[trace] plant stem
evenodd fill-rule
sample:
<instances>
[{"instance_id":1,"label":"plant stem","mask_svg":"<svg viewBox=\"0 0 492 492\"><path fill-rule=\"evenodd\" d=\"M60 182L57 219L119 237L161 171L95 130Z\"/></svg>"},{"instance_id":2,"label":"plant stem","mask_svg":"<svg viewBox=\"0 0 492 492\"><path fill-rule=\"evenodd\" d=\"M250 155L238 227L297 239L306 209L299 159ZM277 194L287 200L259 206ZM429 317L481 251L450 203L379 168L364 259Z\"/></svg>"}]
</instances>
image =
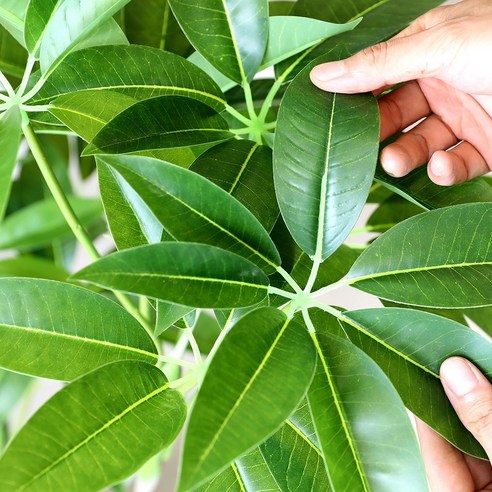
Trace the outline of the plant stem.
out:
<instances>
[{"instance_id":1,"label":"plant stem","mask_svg":"<svg viewBox=\"0 0 492 492\"><path fill-rule=\"evenodd\" d=\"M349 285L349 281L346 280L348 279L342 279L337 282L320 289L312 293L311 292L311 297L314 298L319 297L327 293L342 287Z\"/></svg>"},{"instance_id":2,"label":"plant stem","mask_svg":"<svg viewBox=\"0 0 492 492\"><path fill-rule=\"evenodd\" d=\"M271 88L264 101L258 117L261 121L265 121L269 110L277 94L281 87L284 82L284 77L279 77Z\"/></svg>"},{"instance_id":3,"label":"plant stem","mask_svg":"<svg viewBox=\"0 0 492 492\"><path fill-rule=\"evenodd\" d=\"M200 366L203 362L200 349L196 340L193 333L193 328L189 327L184 330L188 339L189 344L192 350L195 360L196 365Z\"/></svg>"},{"instance_id":4,"label":"plant stem","mask_svg":"<svg viewBox=\"0 0 492 492\"><path fill-rule=\"evenodd\" d=\"M36 62L36 59L31 55L29 55L25 71L20 85L17 92L18 97L21 99L26 89L30 77L33 69Z\"/></svg>"},{"instance_id":5,"label":"plant stem","mask_svg":"<svg viewBox=\"0 0 492 492\"><path fill-rule=\"evenodd\" d=\"M4 87L10 97L15 97L15 92L12 86L8 80L5 76L1 70L0 72L0 82Z\"/></svg>"},{"instance_id":6,"label":"plant stem","mask_svg":"<svg viewBox=\"0 0 492 492\"><path fill-rule=\"evenodd\" d=\"M10 99L7 95L6 97L5 95L0 93L0 100L5 102L6 103L10 101Z\"/></svg>"},{"instance_id":7,"label":"plant stem","mask_svg":"<svg viewBox=\"0 0 492 492\"><path fill-rule=\"evenodd\" d=\"M249 127L250 123L251 125L251 120L247 118L247 117L243 115L233 107L227 104L225 108L226 111L233 116L239 121Z\"/></svg>"},{"instance_id":8,"label":"plant stem","mask_svg":"<svg viewBox=\"0 0 492 492\"><path fill-rule=\"evenodd\" d=\"M302 293L302 289L301 288L292 276L284 269L281 267L277 267L277 271L286 281L294 290L297 293Z\"/></svg>"},{"instance_id":9,"label":"plant stem","mask_svg":"<svg viewBox=\"0 0 492 492\"><path fill-rule=\"evenodd\" d=\"M183 367L190 368L195 368L195 364L191 362L187 361L177 358L169 356L161 355L159 355L158 360L167 364L176 365Z\"/></svg>"},{"instance_id":10,"label":"plant stem","mask_svg":"<svg viewBox=\"0 0 492 492\"><path fill-rule=\"evenodd\" d=\"M305 307L303 308L302 309L302 315L305 323L310 333L315 333L316 331L311 319L309 315L308 309Z\"/></svg>"},{"instance_id":11,"label":"plant stem","mask_svg":"<svg viewBox=\"0 0 492 492\"><path fill-rule=\"evenodd\" d=\"M30 100L31 99L39 92L45 83L47 79L45 79L42 75L41 77L32 89L26 94L22 96L21 101L23 103Z\"/></svg>"},{"instance_id":12,"label":"plant stem","mask_svg":"<svg viewBox=\"0 0 492 492\"><path fill-rule=\"evenodd\" d=\"M311 291L313 287L317 277L321 263L321 259L316 255L313 261L313 267L310 274L308 281L304 290L305 294L311 294Z\"/></svg>"},{"instance_id":13,"label":"plant stem","mask_svg":"<svg viewBox=\"0 0 492 492\"><path fill-rule=\"evenodd\" d=\"M271 294L275 294L292 300L297 298L297 294L291 293L282 289L279 289L271 286L269 287L268 288L268 293Z\"/></svg>"},{"instance_id":14,"label":"plant stem","mask_svg":"<svg viewBox=\"0 0 492 492\"><path fill-rule=\"evenodd\" d=\"M48 110L50 106L48 105L32 105L32 106L24 104L21 104L20 108L24 111L29 112L44 112Z\"/></svg>"},{"instance_id":15,"label":"plant stem","mask_svg":"<svg viewBox=\"0 0 492 492\"><path fill-rule=\"evenodd\" d=\"M251 120L255 121L257 118L252 95L251 87L249 83L245 81L243 85L243 88L245 96L246 103L249 115Z\"/></svg>"},{"instance_id":16,"label":"plant stem","mask_svg":"<svg viewBox=\"0 0 492 492\"><path fill-rule=\"evenodd\" d=\"M338 318L342 318L342 313L338 310L329 305L314 300L310 300L309 307L316 307Z\"/></svg>"},{"instance_id":17,"label":"plant stem","mask_svg":"<svg viewBox=\"0 0 492 492\"><path fill-rule=\"evenodd\" d=\"M97 260L101 257L92 242L88 234L80 222L62 189L41 148L34 132L30 124L27 114L23 112L23 132L32 154L54 199L67 223L75 236L93 261ZM123 294L116 291L115 295L128 312L134 316L146 329L152 335L153 330L147 321L143 318L135 305Z\"/></svg>"}]
</instances>

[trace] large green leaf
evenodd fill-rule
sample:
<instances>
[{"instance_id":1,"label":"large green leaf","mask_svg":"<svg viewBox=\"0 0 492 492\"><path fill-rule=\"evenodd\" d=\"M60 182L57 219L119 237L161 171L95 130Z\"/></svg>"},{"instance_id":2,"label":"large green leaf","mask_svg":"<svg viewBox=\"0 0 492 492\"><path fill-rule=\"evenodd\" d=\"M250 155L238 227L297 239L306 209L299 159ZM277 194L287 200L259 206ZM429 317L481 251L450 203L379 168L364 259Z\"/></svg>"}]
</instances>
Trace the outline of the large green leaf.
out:
<instances>
[{"instance_id":1,"label":"large green leaf","mask_svg":"<svg viewBox=\"0 0 492 492\"><path fill-rule=\"evenodd\" d=\"M0 69L6 76L9 75L18 79L22 78L27 59L27 54L24 48L20 45L17 42L4 28L0 26ZM15 82L11 81L14 86Z\"/></svg>"},{"instance_id":2,"label":"large green leaf","mask_svg":"<svg viewBox=\"0 0 492 492\"><path fill-rule=\"evenodd\" d=\"M141 362L127 361L107 365L78 379L51 398L28 422L13 440L0 460L0 488L6 492L29 490L33 492L45 492L66 489L88 492L102 489L129 476L140 468L150 458L172 442L176 437L186 417L186 406L181 395L169 387L169 383L159 369Z\"/></svg>"},{"instance_id":3,"label":"large green leaf","mask_svg":"<svg viewBox=\"0 0 492 492\"><path fill-rule=\"evenodd\" d=\"M54 200L47 199L28 206L8 216L0 227L0 249L9 249L14 248L22 250L30 249L50 244L55 240L72 235L71 231ZM99 200L85 199L71 196L69 200L77 216L85 227L93 225L99 221L102 214L102 208Z\"/></svg>"},{"instance_id":4,"label":"large green leaf","mask_svg":"<svg viewBox=\"0 0 492 492\"><path fill-rule=\"evenodd\" d=\"M181 474L180 490L189 490L224 468L234 460L273 433L292 412L301 400L312 378L316 358L314 348L306 331L279 311L272 308L263 308L252 312L241 319L225 338L212 360L198 394L190 419L186 436Z\"/></svg>"},{"instance_id":5,"label":"large green leaf","mask_svg":"<svg viewBox=\"0 0 492 492\"><path fill-rule=\"evenodd\" d=\"M183 30L194 47L213 65L228 77L238 83L252 80L263 59L268 37L268 9L267 0L250 0L246 2L241 0L203 0L198 3L193 0L169 0L174 13Z\"/></svg>"},{"instance_id":6,"label":"large green leaf","mask_svg":"<svg viewBox=\"0 0 492 492\"><path fill-rule=\"evenodd\" d=\"M22 277L43 279L65 281L69 275L68 272L59 266L55 265L54 262L37 256L21 255L20 256L0 261L0 277Z\"/></svg>"},{"instance_id":7,"label":"large green leaf","mask_svg":"<svg viewBox=\"0 0 492 492\"><path fill-rule=\"evenodd\" d=\"M259 303L267 294L268 279L259 268L247 260L235 254L209 245L189 243L162 243L132 249L110 255L101 259L74 275L72 279L85 281L108 288L147 296L193 307L214 308L241 307Z\"/></svg>"},{"instance_id":8,"label":"large green leaf","mask_svg":"<svg viewBox=\"0 0 492 492\"><path fill-rule=\"evenodd\" d=\"M3 219L10 195L12 176L16 164L18 151L21 138L21 115L18 108L14 107L0 116L0 141L1 145L0 152L0 223Z\"/></svg>"},{"instance_id":9,"label":"large green leaf","mask_svg":"<svg viewBox=\"0 0 492 492\"><path fill-rule=\"evenodd\" d=\"M175 53L185 57L193 50L185 35L180 28L170 8L168 0L133 0L125 7L124 14L124 19L125 31L131 44L145 45L150 46Z\"/></svg>"},{"instance_id":10,"label":"large green leaf","mask_svg":"<svg viewBox=\"0 0 492 492\"><path fill-rule=\"evenodd\" d=\"M331 484L334 491L407 491L427 491L427 481L416 437L402 401L380 368L365 354L349 342L321 330L313 335L318 354L317 370L308 393L308 398Z\"/></svg>"},{"instance_id":11,"label":"large green leaf","mask_svg":"<svg viewBox=\"0 0 492 492\"><path fill-rule=\"evenodd\" d=\"M104 157L103 160L118 172L132 187L139 195L167 233L178 241L198 242L214 245L241 255L265 269L268 273L272 273L280 265L280 258L276 249L268 234L255 217L242 205L226 192L203 177L189 170L180 168L171 164L153 159L129 156Z\"/></svg>"},{"instance_id":12,"label":"large green leaf","mask_svg":"<svg viewBox=\"0 0 492 492\"><path fill-rule=\"evenodd\" d=\"M64 0L50 17L45 27L40 46L40 67L46 78L76 46L87 38L126 4L130 0Z\"/></svg>"},{"instance_id":13,"label":"large green leaf","mask_svg":"<svg viewBox=\"0 0 492 492\"><path fill-rule=\"evenodd\" d=\"M420 214L399 224L381 236L364 251L352 268L348 275L349 283L360 289L385 299L406 304L445 308L478 307L492 304L492 249L489 244L492 233L492 206L488 203L478 203L453 206Z\"/></svg>"},{"instance_id":14,"label":"large green leaf","mask_svg":"<svg viewBox=\"0 0 492 492\"><path fill-rule=\"evenodd\" d=\"M154 48L134 45L135 46L104 46L86 49L70 54L51 75L39 93L33 100L37 104L43 104L61 95L73 92L95 89L117 91L139 100L166 94L175 95L182 95L202 101L219 111L224 108L225 102L223 94L213 80L191 63L174 54L165 52Z\"/></svg>"},{"instance_id":15,"label":"large green leaf","mask_svg":"<svg viewBox=\"0 0 492 492\"><path fill-rule=\"evenodd\" d=\"M450 356L463 356L475 363L488 377L492 379L492 346L487 340L461 324L432 314L409 309L393 308L378 308L344 312L341 318L346 332L350 339L372 357L386 373L399 393L407 408L435 429L456 446L471 455L486 458L484 451L479 444L460 422L442 388L439 376L439 367Z\"/></svg>"},{"instance_id":16,"label":"large green leaf","mask_svg":"<svg viewBox=\"0 0 492 492\"><path fill-rule=\"evenodd\" d=\"M24 42L23 37L24 25L24 21L29 0L3 0L0 4L0 23L22 46Z\"/></svg>"},{"instance_id":17,"label":"large green leaf","mask_svg":"<svg viewBox=\"0 0 492 492\"><path fill-rule=\"evenodd\" d=\"M275 184L281 212L292 235L301 248L309 255L324 260L341 245L355 224L364 205L370 189L377 158L379 142L379 121L377 103L371 95L347 95L326 93L314 87L309 78L309 67L292 82L283 99L280 109L274 147L274 170Z\"/></svg>"},{"instance_id":18,"label":"large green leaf","mask_svg":"<svg viewBox=\"0 0 492 492\"><path fill-rule=\"evenodd\" d=\"M36 279L8 279L0 279L0 342L4 348L0 355L0 366L15 371L53 379L72 380L104 364L120 360L134 359L150 363L157 363L157 349L145 330L136 320L117 304L106 298L88 290L62 283Z\"/></svg>"},{"instance_id":19,"label":"large green leaf","mask_svg":"<svg viewBox=\"0 0 492 492\"><path fill-rule=\"evenodd\" d=\"M54 14L56 9L61 2L61 0L30 0L25 19L24 37L26 48L32 55L36 56L38 51L45 31L50 20Z\"/></svg>"},{"instance_id":20,"label":"large green leaf","mask_svg":"<svg viewBox=\"0 0 492 492\"><path fill-rule=\"evenodd\" d=\"M97 154L120 154L152 150L194 146L211 143L219 142L231 139L234 135L228 131L228 126L225 120L210 107L200 101L181 96L160 96L138 102L123 111L105 125L94 138L84 152L84 155Z\"/></svg>"},{"instance_id":21,"label":"large green leaf","mask_svg":"<svg viewBox=\"0 0 492 492\"><path fill-rule=\"evenodd\" d=\"M214 147L202 154L192 165L191 170L203 176L225 190L250 210L268 232L272 229L278 217L278 207L273 184L272 153L268 147L259 145L247 140L233 140Z\"/></svg>"}]
</instances>

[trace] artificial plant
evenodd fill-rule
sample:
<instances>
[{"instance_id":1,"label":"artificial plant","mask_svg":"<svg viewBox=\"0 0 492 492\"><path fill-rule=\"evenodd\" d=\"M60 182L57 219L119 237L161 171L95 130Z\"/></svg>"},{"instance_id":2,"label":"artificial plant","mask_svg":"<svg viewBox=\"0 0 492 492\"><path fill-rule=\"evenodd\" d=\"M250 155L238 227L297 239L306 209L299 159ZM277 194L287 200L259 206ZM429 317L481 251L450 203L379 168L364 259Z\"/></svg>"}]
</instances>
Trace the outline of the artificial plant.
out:
<instances>
[{"instance_id":1,"label":"artificial plant","mask_svg":"<svg viewBox=\"0 0 492 492\"><path fill-rule=\"evenodd\" d=\"M0 113L0 247L10 253L0 264L0 385L2 439L11 439L0 459L0 491L96 491L112 485L120 491L143 475L142 465L155 479L182 431L184 441L177 490L420 491L428 488L417 443L406 408L463 451L485 460L485 452L458 420L439 383L439 366L449 355L465 355L490 377L492 373L492 349L486 334L470 330L469 319L492 334L492 189L486 178L448 189L430 183L423 168L400 180L385 175L377 165L379 146L378 104L372 95L326 94L311 85L308 74L315 64L341 58L393 35L440 1L310 0L268 2L259 0L0 0ZM28 403L30 379L18 373L67 382L13 437L8 416L18 398ZM330 304L330 292L348 285L379 297L386 307L350 311ZM90 198L78 197L72 171L83 181L97 166L100 195ZM366 203L378 205L366 226L354 228ZM93 240L108 235L115 251L102 257ZM91 258L83 269L73 261L77 242ZM352 236L362 230L380 236L366 244L353 244Z\"/></svg>"}]
</instances>

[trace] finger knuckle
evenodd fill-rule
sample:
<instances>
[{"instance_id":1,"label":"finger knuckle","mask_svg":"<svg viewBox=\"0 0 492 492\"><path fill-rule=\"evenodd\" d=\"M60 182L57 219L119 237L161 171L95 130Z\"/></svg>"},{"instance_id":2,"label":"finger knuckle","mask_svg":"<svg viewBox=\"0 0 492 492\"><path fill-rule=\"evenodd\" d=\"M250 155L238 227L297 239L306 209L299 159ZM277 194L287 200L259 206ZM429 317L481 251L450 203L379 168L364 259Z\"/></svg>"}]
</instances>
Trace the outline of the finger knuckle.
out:
<instances>
[{"instance_id":1,"label":"finger knuckle","mask_svg":"<svg viewBox=\"0 0 492 492\"><path fill-rule=\"evenodd\" d=\"M476 400L474 401L468 402L468 408L466 422L466 426L477 436L492 436L492 401L482 401Z\"/></svg>"},{"instance_id":2,"label":"finger knuckle","mask_svg":"<svg viewBox=\"0 0 492 492\"><path fill-rule=\"evenodd\" d=\"M377 66L385 65L387 58L388 48L388 44L385 42L366 48L362 51L362 55L369 65L379 65Z\"/></svg>"}]
</instances>

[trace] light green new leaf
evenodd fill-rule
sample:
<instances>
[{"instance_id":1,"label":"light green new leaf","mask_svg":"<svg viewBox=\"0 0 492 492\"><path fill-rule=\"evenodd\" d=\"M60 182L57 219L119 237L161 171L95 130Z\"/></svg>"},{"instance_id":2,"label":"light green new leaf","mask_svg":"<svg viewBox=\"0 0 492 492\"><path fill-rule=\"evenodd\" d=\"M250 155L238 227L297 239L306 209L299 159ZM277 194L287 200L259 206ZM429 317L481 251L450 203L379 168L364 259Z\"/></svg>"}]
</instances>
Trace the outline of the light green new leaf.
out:
<instances>
[{"instance_id":1,"label":"light green new leaf","mask_svg":"<svg viewBox=\"0 0 492 492\"><path fill-rule=\"evenodd\" d=\"M194 47L213 65L226 76L238 83L252 80L263 58L268 38L268 7L267 0L205 0L198 3L193 0L169 0L172 9L183 30Z\"/></svg>"},{"instance_id":2,"label":"light green new leaf","mask_svg":"<svg viewBox=\"0 0 492 492\"><path fill-rule=\"evenodd\" d=\"M335 24L311 18L290 16L276 16L269 19L270 27L269 31L270 33L266 51L260 69L266 68L297 54L326 39L341 33L352 30L359 24L362 19L355 20L344 24Z\"/></svg>"},{"instance_id":3,"label":"light green new leaf","mask_svg":"<svg viewBox=\"0 0 492 492\"><path fill-rule=\"evenodd\" d=\"M105 125L94 138L84 152L84 155L97 154L120 154L144 151L194 146L219 142L231 139L234 135L230 132L226 121L210 107L200 101L181 96L160 96L138 102L119 114Z\"/></svg>"},{"instance_id":4,"label":"light green new leaf","mask_svg":"<svg viewBox=\"0 0 492 492\"><path fill-rule=\"evenodd\" d=\"M32 55L36 56L38 51L45 31L48 24L56 9L61 2L61 0L30 0L26 14L25 21L24 35L25 45L27 49Z\"/></svg>"},{"instance_id":5,"label":"light green new leaf","mask_svg":"<svg viewBox=\"0 0 492 492\"><path fill-rule=\"evenodd\" d=\"M24 30L24 21L29 0L2 0L0 3L0 23L11 35L19 43L24 46L23 32Z\"/></svg>"},{"instance_id":6,"label":"light green new leaf","mask_svg":"<svg viewBox=\"0 0 492 492\"><path fill-rule=\"evenodd\" d=\"M312 334L318 353L317 369L308 394L308 398L330 481L333 491L361 491L394 492L394 490L411 492L427 490L427 481L416 437L402 401L381 369L365 354L349 342L322 331Z\"/></svg>"},{"instance_id":7,"label":"light green new leaf","mask_svg":"<svg viewBox=\"0 0 492 492\"><path fill-rule=\"evenodd\" d=\"M49 492L67 488L79 492L90 492L103 489L132 475L151 457L174 441L186 418L186 406L181 395L169 387L169 383L160 369L142 362L126 361L106 365L80 378L63 389L52 398L33 416L12 441L0 460L0 489L5 492L24 490L35 492Z\"/></svg>"},{"instance_id":8,"label":"light green new leaf","mask_svg":"<svg viewBox=\"0 0 492 492\"><path fill-rule=\"evenodd\" d=\"M0 223L3 219L10 195L12 176L16 164L18 151L21 138L21 117L19 109L15 107L0 116L0 208Z\"/></svg>"},{"instance_id":9,"label":"light green new leaf","mask_svg":"<svg viewBox=\"0 0 492 492\"><path fill-rule=\"evenodd\" d=\"M185 491L198 485L224 468L242 454L261 442L279 428L284 420L291 414L302 398L312 378L316 358L313 345L306 331L280 311L272 308L261 308L246 315L238 322L226 337L213 358L199 392L189 421L184 448L181 475L180 490Z\"/></svg>"},{"instance_id":10,"label":"light green new leaf","mask_svg":"<svg viewBox=\"0 0 492 492\"><path fill-rule=\"evenodd\" d=\"M28 206L8 216L0 227L0 249L9 249L13 248L21 250L31 249L51 244L54 240L66 237L70 237L71 231L57 205L53 199L47 199ZM102 208L99 200L86 199L74 197L69 197L69 201L82 224L86 227L93 225L99 221L102 215Z\"/></svg>"},{"instance_id":11,"label":"light green new leaf","mask_svg":"<svg viewBox=\"0 0 492 492\"><path fill-rule=\"evenodd\" d=\"M268 232L272 229L278 217L279 212L273 182L272 153L269 148L247 140L234 140L215 146L198 157L192 165L190 169L206 178L229 193L250 210Z\"/></svg>"},{"instance_id":12,"label":"light green new leaf","mask_svg":"<svg viewBox=\"0 0 492 492\"><path fill-rule=\"evenodd\" d=\"M211 78L192 63L176 55L153 48L133 45L134 46L103 46L85 49L70 54L51 75L38 94L33 100L36 104L44 104L61 95L73 92L89 90L109 90L122 93L138 100L164 95L182 95L196 99L209 105L218 111L222 110L225 105L224 95Z\"/></svg>"},{"instance_id":13,"label":"light green new leaf","mask_svg":"<svg viewBox=\"0 0 492 492\"><path fill-rule=\"evenodd\" d=\"M44 30L40 46L40 64L42 72L46 78L77 45L86 39L104 23L126 4L130 1L128 0L64 0L50 18Z\"/></svg>"},{"instance_id":14,"label":"light green new leaf","mask_svg":"<svg viewBox=\"0 0 492 492\"><path fill-rule=\"evenodd\" d=\"M480 368L488 377L492 379L492 345L486 339L459 323L432 314L410 309L392 308L379 308L344 312L341 318L345 331L352 341L366 352L387 374L403 400L406 407L464 452L485 459L486 455L481 446L461 423L443 390L439 376L440 365L450 356L461 356L470 360Z\"/></svg>"},{"instance_id":15,"label":"light green new leaf","mask_svg":"<svg viewBox=\"0 0 492 492\"><path fill-rule=\"evenodd\" d=\"M276 249L268 234L251 212L225 191L194 172L154 159L128 156L106 157L102 159L119 173L138 194L155 217L162 225L165 232L178 241L206 243L231 251L244 257L261 267L268 273L274 272L280 263L280 258Z\"/></svg>"},{"instance_id":16,"label":"light green new leaf","mask_svg":"<svg viewBox=\"0 0 492 492\"><path fill-rule=\"evenodd\" d=\"M129 292L188 306L206 308L218 308L241 307L258 303L267 295L268 279L261 269L242 257L224 250L204 244L184 243L161 243L127 250L107 256L90 265L73 276L73 280L81 280L107 288Z\"/></svg>"},{"instance_id":17,"label":"light green new leaf","mask_svg":"<svg viewBox=\"0 0 492 492\"><path fill-rule=\"evenodd\" d=\"M310 66L297 77L285 94L280 109L274 146L274 173L276 190L281 212L292 235L301 248L309 255L324 260L342 244L354 226L364 205L370 189L377 160L379 141L379 112L375 98L368 94L348 95L327 93L315 87L309 79ZM335 49L330 56L334 56Z\"/></svg>"},{"instance_id":18,"label":"light green new leaf","mask_svg":"<svg viewBox=\"0 0 492 492\"><path fill-rule=\"evenodd\" d=\"M153 342L142 326L130 315L116 303L91 291L67 284L52 281L36 279L8 279L0 279L0 344L4 347L0 354L0 366L15 371L53 379L72 380L104 364L120 360L134 359L150 363L157 363L157 350Z\"/></svg>"},{"instance_id":19,"label":"light green new leaf","mask_svg":"<svg viewBox=\"0 0 492 492\"><path fill-rule=\"evenodd\" d=\"M366 249L355 263L348 275L348 279L353 286L382 298L405 304L444 308L475 307L492 305L492 251L490 238L492 237L492 205L488 203L478 203L453 206L420 214L397 225L381 236Z\"/></svg>"}]
</instances>

